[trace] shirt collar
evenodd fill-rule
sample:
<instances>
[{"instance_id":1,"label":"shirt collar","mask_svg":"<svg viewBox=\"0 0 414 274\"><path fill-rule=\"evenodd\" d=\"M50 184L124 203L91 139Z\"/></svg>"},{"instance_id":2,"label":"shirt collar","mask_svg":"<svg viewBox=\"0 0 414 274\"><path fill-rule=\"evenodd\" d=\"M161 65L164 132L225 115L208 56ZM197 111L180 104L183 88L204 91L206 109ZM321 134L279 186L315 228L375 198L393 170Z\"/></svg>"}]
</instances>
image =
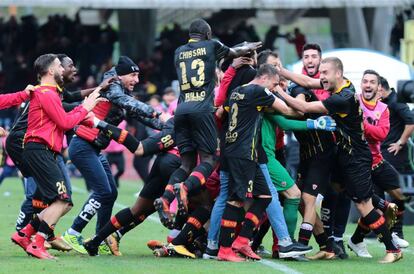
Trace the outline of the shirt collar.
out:
<instances>
[{"instance_id":1,"label":"shirt collar","mask_svg":"<svg viewBox=\"0 0 414 274\"><path fill-rule=\"evenodd\" d=\"M56 90L60 93L64 90L58 85L48 84L47 83L45 84L40 85L40 87L47 87L52 88Z\"/></svg>"},{"instance_id":2,"label":"shirt collar","mask_svg":"<svg viewBox=\"0 0 414 274\"><path fill-rule=\"evenodd\" d=\"M194 42L199 42L200 40L201 39L191 38L188 40L189 43Z\"/></svg>"},{"instance_id":3,"label":"shirt collar","mask_svg":"<svg viewBox=\"0 0 414 274\"><path fill-rule=\"evenodd\" d=\"M334 93L338 93L342 91L343 89L348 88L351 84L351 83L348 79L344 79L346 80L346 83L339 88L339 89L334 92Z\"/></svg>"}]
</instances>

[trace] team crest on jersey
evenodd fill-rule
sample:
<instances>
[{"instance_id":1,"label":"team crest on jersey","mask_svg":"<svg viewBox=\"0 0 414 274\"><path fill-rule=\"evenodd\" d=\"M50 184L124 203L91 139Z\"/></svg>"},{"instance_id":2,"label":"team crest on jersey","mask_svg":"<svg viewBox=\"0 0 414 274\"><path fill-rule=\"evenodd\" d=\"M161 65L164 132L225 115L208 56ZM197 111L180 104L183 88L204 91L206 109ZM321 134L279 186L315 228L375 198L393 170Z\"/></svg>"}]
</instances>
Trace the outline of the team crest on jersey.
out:
<instances>
[{"instance_id":1,"label":"team crest on jersey","mask_svg":"<svg viewBox=\"0 0 414 274\"><path fill-rule=\"evenodd\" d=\"M286 181L282 181L284 182L281 182L281 186L284 187L286 187L287 184Z\"/></svg>"},{"instance_id":2,"label":"team crest on jersey","mask_svg":"<svg viewBox=\"0 0 414 274\"><path fill-rule=\"evenodd\" d=\"M312 187L313 190L316 190L318 186L315 184L313 184Z\"/></svg>"},{"instance_id":3,"label":"team crest on jersey","mask_svg":"<svg viewBox=\"0 0 414 274\"><path fill-rule=\"evenodd\" d=\"M381 116L381 112L379 111L375 111L374 114L374 115L378 120Z\"/></svg>"}]
</instances>

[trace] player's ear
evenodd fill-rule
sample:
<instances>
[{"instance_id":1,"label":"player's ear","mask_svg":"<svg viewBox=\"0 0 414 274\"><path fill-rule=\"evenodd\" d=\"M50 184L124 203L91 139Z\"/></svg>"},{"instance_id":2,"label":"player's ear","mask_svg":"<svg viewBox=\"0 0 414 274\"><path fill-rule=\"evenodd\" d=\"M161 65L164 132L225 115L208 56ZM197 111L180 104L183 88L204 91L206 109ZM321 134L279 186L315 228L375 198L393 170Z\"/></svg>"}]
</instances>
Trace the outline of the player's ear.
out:
<instances>
[{"instance_id":1,"label":"player's ear","mask_svg":"<svg viewBox=\"0 0 414 274\"><path fill-rule=\"evenodd\" d=\"M206 39L209 40L212 38L212 33L210 29L206 34Z\"/></svg>"}]
</instances>

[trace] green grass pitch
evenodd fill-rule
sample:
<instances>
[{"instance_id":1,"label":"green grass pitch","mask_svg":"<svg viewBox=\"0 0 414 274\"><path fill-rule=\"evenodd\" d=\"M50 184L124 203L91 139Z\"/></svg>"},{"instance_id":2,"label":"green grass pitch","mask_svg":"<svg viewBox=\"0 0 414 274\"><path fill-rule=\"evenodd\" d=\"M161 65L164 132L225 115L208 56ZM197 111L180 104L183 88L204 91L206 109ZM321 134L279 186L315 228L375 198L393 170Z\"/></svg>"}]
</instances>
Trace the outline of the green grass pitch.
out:
<instances>
[{"instance_id":1,"label":"green grass pitch","mask_svg":"<svg viewBox=\"0 0 414 274\"><path fill-rule=\"evenodd\" d=\"M65 253L50 251L59 258L55 261L41 261L27 256L21 248L11 243L10 236L14 231L14 225L19 208L24 196L21 181L16 178L7 178L0 187L0 274L7 273L85 273L89 274L122 273L235 273L322 273L333 274L348 273L357 274L384 273L391 274L414 273L414 250L412 246L405 250L403 260L397 263L389 265L381 265L376 262L384 255L383 245L374 240L367 241L369 250L374 257L373 259L361 259L352 254L348 260L321 261L304 263L274 260L267 256L260 262L232 263L178 258L155 258L146 246L146 242L151 239L166 240L167 231L160 223L156 222L156 216L147 220L137 228L132 231L122 239L120 248L123 253L122 257L107 256L91 257L73 252ZM87 196L83 180L73 179L72 183L74 187L73 195L74 207L58 224L55 231L59 234L69 227L74 217L79 211ZM118 199L113 211L115 213L123 207L130 205L134 202L136 191L141 188L141 183L121 180ZM406 238L414 245L414 227L405 227ZM83 234L85 238L93 235L95 225L94 221L88 225ZM271 244L271 238L269 233L265 240L265 247L270 250ZM347 228L346 241L356 225L351 224ZM318 250L316 245L313 241L314 251Z\"/></svg>"}]
</instances>

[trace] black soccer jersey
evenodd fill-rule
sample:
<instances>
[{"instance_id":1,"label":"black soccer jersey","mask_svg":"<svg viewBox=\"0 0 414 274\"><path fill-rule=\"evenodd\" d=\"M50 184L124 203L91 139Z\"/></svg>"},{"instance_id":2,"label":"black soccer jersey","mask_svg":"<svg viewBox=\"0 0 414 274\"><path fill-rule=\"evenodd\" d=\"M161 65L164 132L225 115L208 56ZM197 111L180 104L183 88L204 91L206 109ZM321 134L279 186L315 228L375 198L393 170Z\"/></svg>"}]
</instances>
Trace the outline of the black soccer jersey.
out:
<instances>
[{"instance_id":1,"label":"black soccer jersey","mask_svg":"<svg viewBox=\"0 0 414 274\"><path fill-rule=\"evenodd\" d=\"M336 121L337 127L335 134L338 147L344 151L352 155L366 156L369 160L372 157L366 140L365 141L363 122L363 113L360 107L359 99L357 97L355 93L355 89L351 82L347 79L347 83L334 93L327 99L322 102L334 120Z\"/></svg>"},{"instance_id":2,"label":"black soccer jersey","mask_svg":"<svg viewBox=\"0 0 414 274\"><path fill-rule=\"evenodd\" d=\"M334 140L333 132L314 130L309 130L307 131L295 131L294 133L300 145L300 156L302 160L308 159L314 156L319 153L322 153L328 151L335 145ZM300 94L304 95L307 102L318 101L319 100L312 90L307 89L297 85L293 83L289 88L292 97L296 97ZM305 118L316 119L324 114L317 114L311 113L309 114L305 114Z\"/></svg>"},{"instance_id":3,"label":"black soccer jersey","mask_svg":"<svg viewBox=\"0 0 414 274\"><path fill-rule=\"evenodd\" d=\"M262 114L263 107L271 106L275 100L275 96L268 90L258 85L251 84L236 88L232 91L228 102L229 116L229 122L225 138L225 153L226 157L231 157L252 160L257 160L256 147L261 126Z\"/></svg>"},{"instance_id":4,"label":"black soccer jersey","mask_svg":"<svg viewBox=\"0 0 414 274\"><path fill-rule=\"evenodd\" d=\"M404 131L406 125L414 125L414 113L410 109L407 104L401 103L397 101L397 95L394 90L388 97L383 100L384 103L388 105L388 108L390 112L390 128L389 133L384 141L381 145L381 149L387 149L391 143L394 143L398 141Z\"/></svg>"},{"instance_id":5,"label":"black soccer jersey","mask_svg":"<svg viewBox=\"0 0 414 274\"><path fill-rule=\"evenodd\" d=\"M213 112L213 105L215 81L216 77L215 74L216 62L226 56L230 49L217 40L200 40L190 39L188 43L176 49L175 54L175 66L178 78L180 89L180 94L178 104L176 111L176 115L198 112Z\"/></svg>"}]
</instances>

